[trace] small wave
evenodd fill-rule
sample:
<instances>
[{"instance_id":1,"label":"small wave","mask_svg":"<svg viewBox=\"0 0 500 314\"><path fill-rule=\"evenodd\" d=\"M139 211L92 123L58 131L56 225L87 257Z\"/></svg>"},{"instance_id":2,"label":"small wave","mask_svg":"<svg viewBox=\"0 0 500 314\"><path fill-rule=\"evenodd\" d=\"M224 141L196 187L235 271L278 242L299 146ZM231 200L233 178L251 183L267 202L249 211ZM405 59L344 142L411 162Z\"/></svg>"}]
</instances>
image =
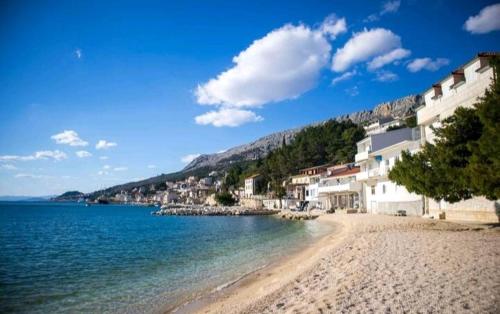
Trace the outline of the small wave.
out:
<instances>
[{"instance_id":1,"label":"small wave","mask_svg":"<svg viewBox=\"0 0 500 314\"><path fill-rule=\"evenodd\" d=\"M230 281L218 286L210 292L213 292L211 293L219 292L222 290L227 288L233 285L239 281L252 274L268 266L267 264L262 266L261 266L251 271L240 276L234 280Z\"/></svg>"}]
</instances>

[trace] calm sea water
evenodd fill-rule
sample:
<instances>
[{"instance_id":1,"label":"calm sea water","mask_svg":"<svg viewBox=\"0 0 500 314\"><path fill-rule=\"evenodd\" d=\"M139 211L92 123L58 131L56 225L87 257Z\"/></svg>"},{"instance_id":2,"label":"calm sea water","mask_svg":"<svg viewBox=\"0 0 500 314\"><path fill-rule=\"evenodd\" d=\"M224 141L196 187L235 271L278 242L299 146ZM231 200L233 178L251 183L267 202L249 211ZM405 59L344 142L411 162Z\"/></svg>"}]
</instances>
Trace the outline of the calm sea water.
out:
<instances>
[{"instance_id":1,"label":"calm sea water","mask_svg":"<svg viewBox=\"0 0 500 314\"><path fill-rule=\"evenodd\" d=\"M0 312L30 312L34 313L75 312L156 312L162 308L196 296L205 291L216 288L258 268L287 255L327 232L326 227L313 221L297 222L268 217L156 217L150 215L151 208L132 206L107 205L86 207L82 204L68 203L0 203Z\"/></svg>"}]
</instances>

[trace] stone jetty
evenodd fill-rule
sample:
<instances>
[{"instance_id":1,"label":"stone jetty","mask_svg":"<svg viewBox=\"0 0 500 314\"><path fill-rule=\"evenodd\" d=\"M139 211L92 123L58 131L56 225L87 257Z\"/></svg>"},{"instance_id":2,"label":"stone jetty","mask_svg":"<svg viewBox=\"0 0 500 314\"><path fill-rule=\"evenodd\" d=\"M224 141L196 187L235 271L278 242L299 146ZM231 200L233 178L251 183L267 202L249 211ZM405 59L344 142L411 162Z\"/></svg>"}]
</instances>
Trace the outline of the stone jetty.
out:
<instances>
[{"instance_id":1,"label":"stone jetty","mask_svg":"<svg viewBox=\"0 0 500 314\"><path fill-rule=\"evenodd\" d=\"M224 206L218 207L198 205L165 205L159 211L154 211L150 214L160 216L170 216L174 215L179 216L237 216L260 215L272 215L276 214L280 212L279 210L255 209L248 208L237 206Z\"/></svg>"},{"instance_id":2,"label":"stone jetty","mask_svg":"<svg viewBox=\"0 0 500 314\"><path fill-rule=\"evenodd\" d=\"M315 219L320 215L316 214L312 214L307 212L297 212L293 211L283 210L278 215L280 218L294 220L310 220Z\"/></svg>"}]
</instances>

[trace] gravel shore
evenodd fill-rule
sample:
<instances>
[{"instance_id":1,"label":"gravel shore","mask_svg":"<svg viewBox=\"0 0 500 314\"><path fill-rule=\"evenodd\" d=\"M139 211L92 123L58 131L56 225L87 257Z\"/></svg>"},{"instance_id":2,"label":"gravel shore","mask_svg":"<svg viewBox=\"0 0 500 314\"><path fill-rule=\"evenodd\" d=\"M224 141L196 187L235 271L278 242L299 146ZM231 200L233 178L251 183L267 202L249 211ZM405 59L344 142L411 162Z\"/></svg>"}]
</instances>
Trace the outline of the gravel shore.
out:
<instances>
[{"instance_id":1,"label":"gravel shore","mask_svg":"<svg viewBox=\"0 0 500 314\"><path fill-rule=\"evenodd\" d=\"M360 214L356 215L323 215L318 220L337 225L336 232L320 240L311 247L280 264L257 273L200 309L200 313L395 313L500 313L500 233L498 229L417 218Z\"/></svg>"}]
</instances>

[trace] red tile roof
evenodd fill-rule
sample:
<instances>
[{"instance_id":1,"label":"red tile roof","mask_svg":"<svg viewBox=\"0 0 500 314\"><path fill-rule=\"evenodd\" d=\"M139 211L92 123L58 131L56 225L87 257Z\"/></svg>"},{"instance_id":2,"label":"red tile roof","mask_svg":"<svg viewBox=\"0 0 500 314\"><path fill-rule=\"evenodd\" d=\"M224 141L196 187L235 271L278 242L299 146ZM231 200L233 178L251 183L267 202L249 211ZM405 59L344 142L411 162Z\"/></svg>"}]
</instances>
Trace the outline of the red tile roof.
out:
<instances>
[{"instance_id":1,"label":"red tile roof","mask_svg":"<svg viewBox=\"0 0 500 314\"><path fill-rule=\"evenodd\" d=\"M338 169L333 169L330 174L329 177L337 177L351 175L355 174L360 172L360 168L359 166L347 167L348 166Z\"/></svg>"}]
</instances>

